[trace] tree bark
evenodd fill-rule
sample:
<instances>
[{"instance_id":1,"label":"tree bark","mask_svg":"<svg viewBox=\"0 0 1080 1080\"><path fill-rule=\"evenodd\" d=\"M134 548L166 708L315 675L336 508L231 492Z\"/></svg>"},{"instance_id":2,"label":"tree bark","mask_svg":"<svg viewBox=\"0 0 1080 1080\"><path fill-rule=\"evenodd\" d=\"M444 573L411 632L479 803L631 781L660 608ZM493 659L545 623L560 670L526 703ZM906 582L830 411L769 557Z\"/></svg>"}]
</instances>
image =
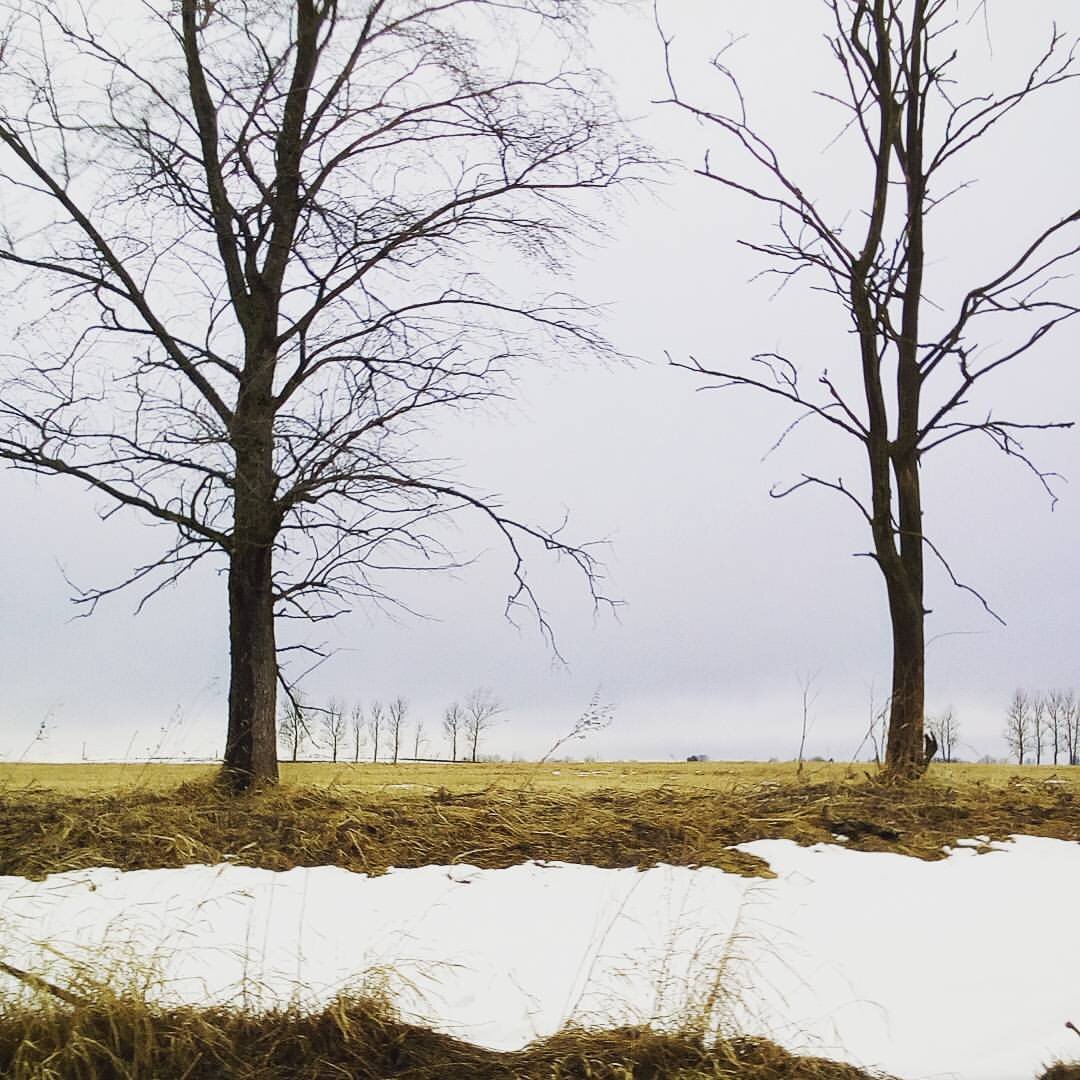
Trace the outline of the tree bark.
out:
<instances>
[{"instance_id":1,"label":"tree bark","mask_svg":"<svg viewBox=\"0 0 1080 1080\"><path fill-rule=\"evenodd\" d=\"M277 528L274 499L275 489L272 462L273 415L269 403L268 363L249 365L254 375L240 393L233 434L236 463L233 529L229 564L230 677L228 730L224 761L226 784L236 792L278 782L276 721L277 654L276 649L273 584L273 549Z\"/></svg>"},{"instance_id":2,"label":"tree bark","mask_svg":"<svg viewBox=\"0 0 1080 1080\"><path fill-rule=\"evenodd\" d=\"M271 579L271 547L266 544L240 542L238 532L229 570L230 674L228 731L224 760L225 779L232 790L241 791L279 780L276 747L276 690L277 664Z\"/></svg>"},{"instance_id":3,"label":"tree bark","mask_svg":"<svg viewBox=\"0 0 1080 1080\"><path fill-rule=\"evenodd\" d=\"M924 637L924 618L921 606L910 601L910 589L903 584L897 586L890 583L888 589L893 645L892 684L890 714L886 753L886 766L889 773L900 778L912 778L923 774L925 765L923 740L925 691Z\"/></svg>"},{"instance_id":4,"label":"tree bark","mask_svg":"<svg viewBox=\"0 0 1080 1080\"><path fill-rule=\"evenodd\" d=\"M898 778L915 778L925 772L924 736L925 714L925 636L924 579L921 492L917 452L898 452L894 450L893 463L899 518L899 550L890 543L890 557L883 563L892 631L893 653L890 717L885 760L888 773Z\"/></svg>"}]
</instances>

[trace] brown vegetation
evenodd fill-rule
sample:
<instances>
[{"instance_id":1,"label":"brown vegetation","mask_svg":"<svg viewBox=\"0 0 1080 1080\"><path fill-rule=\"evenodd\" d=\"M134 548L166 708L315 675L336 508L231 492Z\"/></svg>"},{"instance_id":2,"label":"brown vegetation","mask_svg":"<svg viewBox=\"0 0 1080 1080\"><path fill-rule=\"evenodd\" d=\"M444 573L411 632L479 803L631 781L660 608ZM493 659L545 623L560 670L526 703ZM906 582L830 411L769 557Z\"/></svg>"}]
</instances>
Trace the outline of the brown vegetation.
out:
<instances>
[{"instance_id":1,"label":"brown vegetation","mask_svg":"<svg viewBox=\"0 0 1080 1080\"><path fill-rule=\"evenodd\" d=\"M795 1057L759 1039L739 1039L710 1046L698 1036L663 1034L637 1027L595 1033L571 1029L515 1053L495 1053L399 1020L385 1003L375 998L340 998L316 1016L293 1011L257 1016L232 1010L154 1009L137 1000L95 997L94 1002L71 1010L46 1003L41 1007L0 1007L0 1073L12 1080L60 1076L67 1080L142 1080L177 1076L189 1080L310 1080L350 1077L354 1080L387 1080L398 1077L420 1080L720 1080L869 1080L867 1074L853 1067L816 1059Z\"/></svg>"},{"instance_id":2,"label":"brown vegetation","mask_svg":"<svg viewBox=\"0 0 1080 1080\"><path fill-rule=\"evenodd\" d=\"M836 841L836 833L848 837L847 846L862 850L888 850L934 860L956 839L983 836L997 841L1017 832L1080 840L1080 778L1069 773L1018 775L1000 782L980 780L978 770L936 774L914 785L884 784L861 771L830 769L831 777L800 782L761 779L718 787L556 788L530 784L528 767L517 767L517 785L427 790L415 786L325 787L293 785L238 799L218 791L208 779L178 785L73 794L45 789L0 789L0 873L39 877L53 872L97 866L136 869L229 861L281 871L297 865L334 865L373 874L395 867L463 863L500 868L533 859L588 863L603 867L703 864L749 875L767 873L765 864L731 846L763 838L788 838L803 844Z\"/></svg>"}]
</instances>

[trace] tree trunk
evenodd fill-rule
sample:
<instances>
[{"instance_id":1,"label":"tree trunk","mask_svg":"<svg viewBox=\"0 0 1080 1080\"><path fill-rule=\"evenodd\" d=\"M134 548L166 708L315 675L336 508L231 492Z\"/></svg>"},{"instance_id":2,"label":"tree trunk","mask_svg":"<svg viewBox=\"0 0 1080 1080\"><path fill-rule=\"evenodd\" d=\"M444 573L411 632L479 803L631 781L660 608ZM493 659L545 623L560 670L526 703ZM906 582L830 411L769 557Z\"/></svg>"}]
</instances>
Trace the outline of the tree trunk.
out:
<instances>
[{"instance_id":1,"label":"tree trunk","mask_svg":"<svg viewBox=\"0 0 1080 1080\"><path fill-rule=\"evenodd\" d=\"M893 657L890 717L885 761L887 773L898 778L914 778L925 773L924 729L925 715L925 657L923 583L923 549L921 495L917 456L914 452L902 453L894 450L893 468L896 484L899 524L899 552L886 573L886 579L893 643Z\"/></svg>"},{"instance_id":2,"label":"tree trunk","mask_svg":"<svg viewBox=\"0 0 1080 1080\"><path fill-rule=\"evenodd\" d=\"M906 587L889 585L888 591L893 643L892 692L885 762L887 771L901 779L920 776L924 770L924 705L925 697L924 618L921 605L911 604Z\"/></svg>"},{"instance_id":3,"label":"tree trunk","mask_svg":"<svg viewBox=\"0 0 1080 1080\"><path fill-rule=\"evenodd\" d=\"M272 460L272 413L254 402L255 394L249 385L238 404L233 439L236 456L236 476L233 530L228 582L231 654L228 731L224 762L225 782L236 792L278 782L276 731L276 695L277 667L272 570L273 545L276 533Z\"/></svg>"},{"instance_id":4,"label":"tree trunk","mask_svg":"<svg viewBox=\"0 0 1080 1080\"><path fill-rule=\"evenodd\" d=\"M271 574L271 547L263 544L243 544L237 539L229 570L230 644L231 651L228 732L224 763L227 782L233 790L242 791L263 783L276 783L278 779L276 744L276 688L277 664Z\"/></svg>"}]
</instances>

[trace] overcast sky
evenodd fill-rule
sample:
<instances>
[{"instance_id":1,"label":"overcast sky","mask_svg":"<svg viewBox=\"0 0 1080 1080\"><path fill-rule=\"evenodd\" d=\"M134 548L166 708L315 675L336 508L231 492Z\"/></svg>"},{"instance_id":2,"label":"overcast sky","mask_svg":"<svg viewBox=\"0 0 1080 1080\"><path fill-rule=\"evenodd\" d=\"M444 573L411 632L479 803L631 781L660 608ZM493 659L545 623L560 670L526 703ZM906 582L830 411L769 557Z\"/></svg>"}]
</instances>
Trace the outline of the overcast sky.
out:
<instances>
[{"instance_id":1,"label":"overcast sky","mask_svg":"<svg viewBox=\"0 0 1080 1080\"><path fill-rule=\"evenodd\" d=\"M625 111L673 165L662 184L619 200L609 222L611 241L584 257L573 285L583 297L609 304L605 331L635 362L574 369L556 363L521 373L517 401L449 423L433 435L433 451L462 461L461 478L533 520L555 525L567 510L573 538L607 538L608 591L624 602L617 614L594 614L580 580L567 568L536 560L529 571L551 615L567 665L557 665L533 625L510 626L501 613L509 581L505 555L495 547L452 578L427 575L401 582L401 593L427 620L360 610L312 635L335 653L305 684L310 699L353 702L404 695L432 737L427 752L444 753L436 734L442 706L479 686L490 687L505 704L504 721L486 741L490 753L536 756L565 734L595 691L615 706L612 726L575 750L607 758L792 757L798 747L802 679L814 679L807 753L848 759L861 744L873 701L880 708L887 693L890 651L884 589L875 565L852 554L868 549L865 527L850 507L820 491L771 500L770 485L797 480L804 468L861 483L858 451L808 424L770 454L793 414L746 391L701 391L702 380L668 366L664 354L732 367L760 350L786 351L801 358L807 379L854 363L852 344L826 298L752 279L764 264L735 241L771 238L769 218L689 171L710 144L710 133L651 101L665 96L662 56L650 9L607 13L595 27L596 60L610 72ZM106 584L161 547L163 536L128 512L101 522L98 501L64 479L36 478L0 471L0 751L5 759L217 754L223 741L227 671L224 577L199 569L134 617L135 595L104 601L92 618L73 620L70 584ZM1077 627L1080 434L1069 430L1029 441L1039 462L1064 474L1055 511L1029 472L973 441L933 455L923 471L927 528L963 580L977 586L1008 623L1002 628L934 569L928 582L928 712L953 705L961 726L961 756L1003 755L1002 718L1013 689L1080 686ZM824 39L825 7L805 0L725 2L660 4L688 92L705 97L721 90L704 68L709 52L739 38L724 59L740 75L752 117L836 218L860 197L850 144L836 144L840 114L810 90L838 86ZM1075 124L1080 84L1059 89L1010 119L986 147L960 163L950 179L979 181L943 210L929 237L932 289L947 304L1017 249L1024 237L1080 205ZM996 4L956 36L972 92L1009 83L1045 44L1054 3ZM1071 419L1078 414L1077 332L1071 329L995 383L987 399L1031 419Z\"/></svg>"}]
</instances>

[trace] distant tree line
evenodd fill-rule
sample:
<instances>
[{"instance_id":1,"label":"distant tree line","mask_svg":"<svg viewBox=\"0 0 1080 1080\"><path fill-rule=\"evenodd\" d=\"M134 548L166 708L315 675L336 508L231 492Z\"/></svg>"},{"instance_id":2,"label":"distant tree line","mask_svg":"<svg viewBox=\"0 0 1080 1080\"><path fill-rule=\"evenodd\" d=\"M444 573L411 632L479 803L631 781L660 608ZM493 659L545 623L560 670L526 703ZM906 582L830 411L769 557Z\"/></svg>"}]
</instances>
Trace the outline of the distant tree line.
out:
<instances>
[{"instance_id":1,"label":"distant tree line","mask_svg":"<svg viewBox=\"0 0 1080 1080\"><path fill-rule=\"evenodd\" d=\"M421 718L410 719L410 702L400 695L388 702L373 700L366 706L357 702L349 709L340 699L332 698L323 706L310 705L294 694L286 702L278 723L279 743L289 761L303 760L306 748L333 762L343 761L382 760L396 764L401 757L421 758L429 742L425 721ZM441 728L450 761L479 761L481 740L504 711L501 701L487 688L476 688L461 702L454 701L444 709Z\"/></svg>"},{"instance_id":2,"label":"distant tree line","mask_svg":"<svg viewBox=\"0 0 1080 1080\"><path fill-rule=\"evenodd\" d=\"M1030 693L1023 689L1016 689L1006 714L1005 737L1010 751L1020 765L1049 763L1075 765L1080 764L1080 702L1074 689L1059 689L1041 693Z\"/></svg>"}]
</instances>

